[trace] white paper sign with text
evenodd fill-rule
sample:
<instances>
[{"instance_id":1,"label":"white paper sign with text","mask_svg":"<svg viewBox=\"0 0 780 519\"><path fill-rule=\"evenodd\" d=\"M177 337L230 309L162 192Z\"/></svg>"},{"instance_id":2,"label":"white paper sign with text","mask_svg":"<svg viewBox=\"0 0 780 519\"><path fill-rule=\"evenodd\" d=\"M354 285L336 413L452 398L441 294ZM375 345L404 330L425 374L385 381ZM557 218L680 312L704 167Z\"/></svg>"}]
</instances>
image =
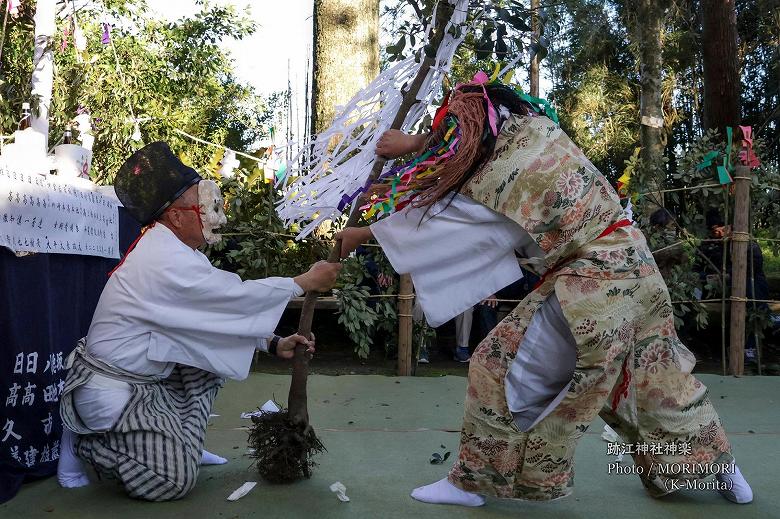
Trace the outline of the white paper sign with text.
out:
<instances>
[{"instance_id":1,"label":"white paper sign with text","mask_svg":"<svg viewBox=\"0 0 780 519\"><path fill-rule=\"evenodd\" d=\"M67 180L56 176L24 173L0 164L0 245L16 251L85 255L113 258L119 258L119 229L117 201L92 190L73 185Z\"/></svg>"}]
</instances>

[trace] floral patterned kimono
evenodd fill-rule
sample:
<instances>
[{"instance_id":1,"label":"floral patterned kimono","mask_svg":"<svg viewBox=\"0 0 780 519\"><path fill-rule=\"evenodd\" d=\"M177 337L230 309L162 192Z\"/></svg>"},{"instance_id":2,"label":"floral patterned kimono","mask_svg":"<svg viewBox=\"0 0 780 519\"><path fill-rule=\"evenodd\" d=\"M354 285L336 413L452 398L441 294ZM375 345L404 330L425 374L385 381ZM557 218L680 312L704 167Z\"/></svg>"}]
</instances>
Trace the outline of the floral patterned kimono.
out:
<instances>
[{"instance_id":1,"label":"floral patterned kimono","mask_svg":"<svg viewBox=\"0 0 780 519\"><path fill-rule=\"evenodd\" d=\"M459 456L447 479L463 490L507 498L552 500L572 493L575 445L598 414L628 443L639 444L633 461L645 470L641 481L654 497L674 491L673 481L701 478L717 472L716 464L732 463L729 443L705 386L690 374L696 360L676 336L669 293L640 231L623 223L625 217L614 190L567 136L546 117L512 116L502 127L492 160L461 191L468 197L510 218L524 229L543 250L546 273L537 289L522 301L479 345L471 359ZM534 314L552 293L556 295L576 342L577 358L573 377L562 403L527 432L519 432L505 397L505 375L523 342L523 336Z\"/></svg>"}]
</instances>

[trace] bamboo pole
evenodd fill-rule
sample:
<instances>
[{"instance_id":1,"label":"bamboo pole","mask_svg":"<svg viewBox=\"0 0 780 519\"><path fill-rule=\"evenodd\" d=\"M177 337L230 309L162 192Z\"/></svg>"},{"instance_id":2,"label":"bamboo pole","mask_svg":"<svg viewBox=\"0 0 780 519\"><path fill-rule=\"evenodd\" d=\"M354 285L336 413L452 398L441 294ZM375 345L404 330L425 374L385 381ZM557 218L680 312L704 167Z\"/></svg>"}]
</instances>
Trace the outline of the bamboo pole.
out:
<instances>
[{"instance_id":1,"label":"bamboo pole","mask_svg":"<svg viewBox=\"0 0 780 519\"><path fill-rule=\"evenodd\" d=\"M720 276L721 300L721 353L722 373L725 377L727 373L726 318L726 279L728 244L728 240L723 240L722 247L722 260ZM724 206L724 222L729 222L729 203L728 192L723 190Z\"/></svg>"},{"instance_id":2,"label":"bamboo pole","mask_svg":"<svg viewBox=\"0 0 780 519\"><path fill-rule=\"evenodd\" d=\"M412 362L413 342L412 338L413 324L412 320L413 286L410 274L403 274L400 278L398 312L398 321L399 325L398 336L398 376L410 376L412 373Z\"/></svg>"},{"instance_id":3,"label":"bamboo pole","mask_svg":"<svg viewBox=\"0 0 780 519\"><path fill-rule=\"evenodd\" d=\"M39 96L38 110L32 117L31 126L32 130L43 136L43 149L35 151L46 154L48 149L49 125L49 115L52 103L54 72L53 47L49 44L49 40L56 32L56 0L37 0L34 18L34 44L33 67L31 79L31 97Z\"/></svg>"},{"instance_id":4,"label":"bamboo pole","mask_svg":"<svg viewBox=\"0 0 780 519\"><path fill-rule=\"evenodd\" d=\"M748 219L750 192L750 167L738 164L735 179L735 205L733 225L731 236L732 269L731 276L731 311L730 334L729 362L730 374L737 376L743 375L744 369L746 297L747 252L749 242Z\"/></svg>"},{"instance_id":5,"label":"bamboo pole","mask_svg":"<svg viewBox=\"0 0 780 519\"><path fill-rule=\"evenodd\" d=\"M750 264L749 268L751 289L751 294L753 314L755 315L757 311L755 284L755 272L754 255L751 250L754 242L751 241L748 250ZM762 376L762 356L760 340L755 323L753 323L752 332L754 338L756 351L756 356L758 375ZM752 217L752 210L749 214L748 226L752 235L753 222Z\"/></svg>"}]
</instances>

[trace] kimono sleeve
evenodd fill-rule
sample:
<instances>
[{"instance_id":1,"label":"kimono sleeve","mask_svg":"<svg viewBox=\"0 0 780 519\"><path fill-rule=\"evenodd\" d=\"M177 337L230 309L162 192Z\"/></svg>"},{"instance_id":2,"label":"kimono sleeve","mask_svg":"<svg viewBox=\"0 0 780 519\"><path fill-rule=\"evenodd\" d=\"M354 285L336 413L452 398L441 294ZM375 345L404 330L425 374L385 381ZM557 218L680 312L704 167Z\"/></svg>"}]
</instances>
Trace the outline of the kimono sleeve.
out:
<instances>
[{"instance_id":1,"label":"kimono sleeve","mask_svg":"<svg viewBox=\"0 0 780 519\"><path fill-rule=\"evenodd\" d=\"M521 237L521 228L511 220L464 196L457 194L433 205L430 209L409 207L371 225L371 230L397 272L410 274L427 321L431 326L438 326L523 276L514 253Z\"/></svg>"}]
</instances>

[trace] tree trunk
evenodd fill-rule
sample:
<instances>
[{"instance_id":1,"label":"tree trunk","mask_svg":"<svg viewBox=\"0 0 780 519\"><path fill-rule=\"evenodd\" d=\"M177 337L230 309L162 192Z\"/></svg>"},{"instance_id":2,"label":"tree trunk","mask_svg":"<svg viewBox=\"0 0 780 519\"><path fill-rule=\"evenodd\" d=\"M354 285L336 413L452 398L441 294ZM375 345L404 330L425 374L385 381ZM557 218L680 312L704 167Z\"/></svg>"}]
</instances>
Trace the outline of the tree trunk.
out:
<instances>
[{"instance_id":1,"label":"tree trunk","mask_svg":"<svg viewBox=\"0 0 780 519\"><path fill-rule=\"evenodd\" d=\"M529 92L532 97L539 97L539 61L537 56L534 56L530 64L529 75L530 85ZM532 29L535 37L538 39L539 35L539 0L530 0L530 6L532 13Z\"/></svg>"},{"instance_id":2,"label":"tree trunk","mask_svg":"<svg viewBox=\"0 0 780 519\"><path fill-rule=\"evenodd\" d=\"M652 192L659 191L663 183L664 122L662 104L662 39L666 6L664 1L648 0L635 0L636 23L634 27L639 49L641 95L640 100L640 115L641 119L640 132L641 159L648 190ZM658 192L649 197L649 203L641 205L641 212L648 215L658 207L663 205L663 194Z\"/></svg>"},{"instance_id":3,"label":"tree trunk","mask_svg":"<svg viewBox=\"0 0 780 519\"><path fill-rule=\"evenodd\" d=\"M740 84L737 43L736 9L734 0L701 0L702 26L702 41L704 84L703 123L705 130L717 129L722 137L726 135L725 126L735 127L741 122Z\"/></svg>"},{"instance_id":4,"label":"tree trunk","mask_svg":"<svg viewBox=\"0 0 780 519\"><path fill-rule=\"evenodd\" d=\"M312 115L311 122L312 134L316 134L328 127L335 115L336 107L345 105L356 93L370 83L379 74L379 0L315 0L313 15L313 54Z\"/></svg>"}]
</instances>

